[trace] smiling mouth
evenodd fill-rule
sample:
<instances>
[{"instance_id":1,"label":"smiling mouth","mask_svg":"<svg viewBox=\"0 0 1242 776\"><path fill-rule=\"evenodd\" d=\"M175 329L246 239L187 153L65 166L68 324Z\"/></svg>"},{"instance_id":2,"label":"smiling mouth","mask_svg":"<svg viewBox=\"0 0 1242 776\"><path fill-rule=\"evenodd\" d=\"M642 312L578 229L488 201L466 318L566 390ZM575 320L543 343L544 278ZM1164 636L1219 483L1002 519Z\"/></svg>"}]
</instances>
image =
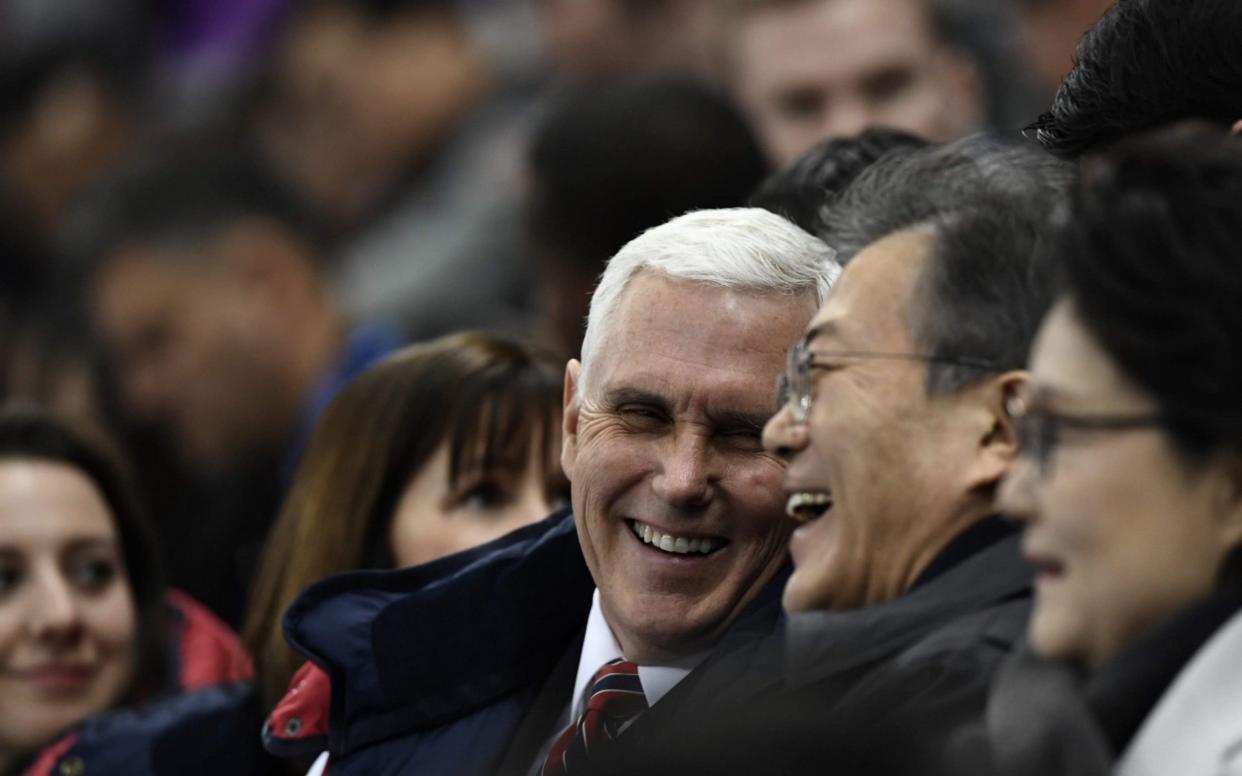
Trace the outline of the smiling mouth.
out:
<instances>
[{"instance_id":1,"label":"smiling mouth","mask_svg":"<svg viewBox=\"0 0 1242 776\"><path fill-rule=\"evenodd\" d=\"M632 531L640 541L654 549L671 555L692 556L704 556L713 554L728 545L728 540L719 537L689 536L680 536L663 532L639 521L630 519L626 521Z\"/></svg>"},{"instance_id":2,"label":"smiling mouth","mask_svg":"<svg viewBox=\"0 0 1242 776\"><path fill-rule=\"evenodd\" d=\"M825 492L799 491L789 495L786 505L786 515L800 523L806 523L823 516L834 505L834 499L831 493Z\"/></svg>"}]
</instances>

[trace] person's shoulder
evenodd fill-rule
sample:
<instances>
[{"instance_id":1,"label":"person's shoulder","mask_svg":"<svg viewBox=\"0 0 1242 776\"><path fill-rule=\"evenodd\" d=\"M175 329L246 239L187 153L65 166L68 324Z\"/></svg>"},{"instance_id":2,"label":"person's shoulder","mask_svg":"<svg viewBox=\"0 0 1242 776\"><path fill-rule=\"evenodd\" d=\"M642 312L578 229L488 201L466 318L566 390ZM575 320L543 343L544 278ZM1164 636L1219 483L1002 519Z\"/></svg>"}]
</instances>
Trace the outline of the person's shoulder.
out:
<instances>
[{"instance_id":1,"label":"person's shoulder","mask_svg":"<svg viewBox=\"0 0 1242 776\"><path fill-rule=\"evenodd\" d=\"M1242 672L1237 670L1237 657L1242 651L1242 612L1232 616L1194 656L1179 674L1147 719L1118 764L1118 773L1127 776L1167 772L1170 767L1182 772L1242 773Z\"/></svg>"},{"instance_id":2,"label":"person's shoulder","mask_svg":"<svg viewBox=\"0 0 1242 776\"><path fill-rule=\"evenodd\" d=\"M123 709L87 719L47 749L37 759L26 776L51 776L68 773L122 773L132 775L175 773L223 773L254 776L270 773L273 762L264 755L257 734L261 720L255 688L247 682L218 685L172 696L131 709Z\"/></svg>"},{"instance_id":3,"label":"person's shoulder","mask_svg":"<svg viewBox=\"0 0 1242 776\"><path fill-rule=\"evenodd\" d=\"M594 584L581 554L571 515L566 510L484 546L407 570L380 572L354 572L316 584L294 603L284 618L288 642L318 665L328 684L328 744L334 768L346 760L352 767L380 751L425 762L448 750L465 757L467 742L478 739L473 720L484 720L496 730L521 717L512 702L543 680L587 621ZM434 730L442 730L441 744L430 744ZM307 748L298 742L298 755Z\"/></svg>"},{"instance_id":4,"label":"person's shoulder","mask_svg":"<svg viewBox=\"0 0 1242 776\"><path fill-rule=\"evenodd\" d=\"M253 677L253 664L237 634L205 606L181 591L170 589L165 594L166 604L172 613L175 623L172 642L177 669L176 684L179 690L195 690L222 683L247 680Z\"/></svg>"},{"instance_id":5,"label":"person's shoulder","mask_svg":"<svg viewBox=\"0 0 1242 776\"><path fill-rule=\"evenodd\" d=\"M296 649L331 673L348 670L353 660L371 655L375 630L386 631L396 624L406 629L401 638L407 650L414 644L425 644L439 637L468 636L439 627L444 616L487 625L483 612L499 608L493 603L510 597L523 598L526 590L509 582L537 583L532 591L552 590L559 574L584 568L571 514L564 511L484 545L417 566L395 570L369 570L353 571L327 578L311 586L295 600L284 615L285 636ZM570 577L566 584L579 580Z\"/></svg>"}]
</instances>

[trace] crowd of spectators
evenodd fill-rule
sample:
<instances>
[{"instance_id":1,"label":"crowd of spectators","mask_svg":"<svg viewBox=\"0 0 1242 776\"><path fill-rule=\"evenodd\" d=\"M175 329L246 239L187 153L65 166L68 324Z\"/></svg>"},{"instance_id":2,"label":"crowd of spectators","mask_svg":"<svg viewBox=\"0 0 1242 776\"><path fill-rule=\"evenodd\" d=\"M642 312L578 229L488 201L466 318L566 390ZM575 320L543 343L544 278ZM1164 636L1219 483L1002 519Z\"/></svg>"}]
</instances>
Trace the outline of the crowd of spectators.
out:
<instances>
[{"instance_id":1,"label":"crowd of spectators","mask_svg":"<svg viewBox=\"0 0 1242 776\"><path fill-rule=\"evenodd\" d=\"M331 0L0 0L0 776L12 774L803 774L1229 774L1242 772L1242 319L1242 6L1230 0Z\"/></svg>"}]
</instances>

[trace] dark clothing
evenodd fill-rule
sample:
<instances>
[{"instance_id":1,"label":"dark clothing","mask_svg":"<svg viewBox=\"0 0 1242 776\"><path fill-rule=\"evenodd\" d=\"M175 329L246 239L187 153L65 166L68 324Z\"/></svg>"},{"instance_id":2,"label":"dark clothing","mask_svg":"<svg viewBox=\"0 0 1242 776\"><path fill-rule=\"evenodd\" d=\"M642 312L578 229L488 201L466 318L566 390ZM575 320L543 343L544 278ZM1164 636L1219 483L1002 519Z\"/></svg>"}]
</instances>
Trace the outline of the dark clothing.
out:
<instances>
[{"instance_id":1,"label":"dark clothing","mask_svg":"<svg viewBox=\"0 0 1242 776\"><path fill-rule=\"evenodd\" d=\"M292 645L326 670L332 684L328 744L332 776L379 772L387 774L526 774L543 743L556 734L555 720L571 699L576 666L595 585L582 557L572 515L564 511L489 544L418 567L396 571L351 573L316 584L295 602L285 616L285 634ZM776 599L785 579L778 578L724 637L716 653L776 629ZM675 710L680 684L654 707Z\"/></svg>"},{"instance_id":2,"label":"dark clothing","mask_svg":"<svg viewBox=\"0 0 1242 776\"><path fill-rule=\"evenodd\" d=\"M959 763L973 766L971 773L994 773L1009 776L1040 776L1051 773L1073 776L1105 776L1131 744L1138 731L1179 674L1201 648L1242 606L1242 594L1224 591L1177 614L1124 645L1115 655L1089 674L1077 668L1038 657L1024 646L1006 661L993 686L987 712L986 729L962 739L952 757Z\"/></svg>"},{"instance_id":3,"label":"dark clothing","mask_svg":"<svg viewBox=\"0 0 1242 776\"><path fill-rule=\"evenodd\" d=\"M402 343L396 327L386 324L372 323L359 326L350 331L337 360L317 379L303 403L297 428L285 453L283 478L286 485L291 480L298 461L319 417L340 390L367 368L397 349Z\"/></svg>"},{"instance_id":4,"label":"dark clothing","mask_svg":"<svg viewBox=\"0 0 1242 776\"><path fill-rule=\"evenodd\" d=\"M784 636L766 639L701 676L694 700L685 704L680 716L650 727L647 737L627 739L628 756L616 760L614 773L935 773L947 739L982 714L991 675L1024 631L1030 606L1031 574L1019 557L1019 538L993 524L964 535L944 552L958 557L956 563L936 563L938 571L895 600L856 610L789 614Z\"/></svg>"},{"instance_id":5,"label":"dark clothing","mask_svg":"<svg viewBox=\"0 0 1242 776\"><path fill-rule=\"evenodd\" d=\"M146 491L156 490L157 530L170 583L199 599L233 627L239 627L245 613L248 595L267 535L277 515L287 487L316 420L337 392L367 367L386 356L400 344L394 328L373 323L351 329L335 361L327 366L309 389L300 409L297 429L292 429L285 448L216 479L185 484L194 475L183 471L167 471L160 481L147 484Z\"/></svg>"},{"instance_id":6,"label":"dark clothing","mask_svg":"<svg viewBox=\"0 0 1242 776\"><path fill-rule=\"evenodd\" d=\"M278 773L279 762L267 755L258 744L258 732L263 718L252 683L242 682L197 690L134 709L118 711L88 720L55 746L48 750L26 776L50 776L79 773L106 776L259 776Z\"/></svg>"},{"instance_id":7,"label":"dark clothing","mask_svg":"<svg viewBox=\"0 0 1242 776\"><path fill-rule=\"evenodd\" d=\"M251 665L236 635L198 603L177 591L168 591L169 629L166 660L172 669L163 689L151 700L135 707L117 710L85 720L43 751L26 772L27 776L43 776L78 773L124 776L145 776L189 774L255 776L266 773L274 762L258 747L257 732L262 719L258 701L250 685Z\"/></svg>"}]
</instances>

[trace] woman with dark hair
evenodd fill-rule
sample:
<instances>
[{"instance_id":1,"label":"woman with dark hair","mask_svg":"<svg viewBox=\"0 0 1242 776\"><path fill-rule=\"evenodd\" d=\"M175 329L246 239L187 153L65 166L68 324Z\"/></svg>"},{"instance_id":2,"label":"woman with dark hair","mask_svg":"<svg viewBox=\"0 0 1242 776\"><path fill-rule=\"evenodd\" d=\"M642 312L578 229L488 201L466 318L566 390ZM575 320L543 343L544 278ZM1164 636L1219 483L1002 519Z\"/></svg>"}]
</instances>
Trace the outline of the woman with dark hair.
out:
<instances>
[{"instance_id":1,"label":"woman with dark hair","mask_svg":"<svg viewBox=\"0 0 1242 776\"><path fill-rule=\"evenodd\" d=\"M316 426L265 551L245 627L245 641L256 658L265 707L270 708L284 693L296 669L306 661L284 641L280 617L295 597L317 580L351 569L411 566L481 544L548 515L568 499L568 484L559 466L562 373L551 357L521 342L479 333L464 333L409 347L367 370L336 397Z\"/></svg>"},{"instance_id":2,"label":"woman with dark hair","mask_svg":"<svg viewBox=\"0 0 1242 776\"><path fill-rule=\"evenodd\" d=\"M259 734L263 712L280 700L303 659L285 643L281 628L282 612L299 593L322 578L346 571L418 564L488 541L551 514L569 490L559 465L562 373L552 358L519 341L478 333L464 333L404 349L366 370L337 395L319 419L301 459L278 520L269 536L247 618L246 641L256 659L256 682L176 698L161 709L158 723L137 719L118 720L92 744L96 750L124 750L134 754L126 774L180 772L188 768L240 776L305 771L305 762L287 770L263 753ZM326 726L330 687L324 674L307 663L264 733L271 749L293 759L315 756L324 746L316 720Z\"/></svg>"},{"instance_id":3,"label":"woman with dark hair","mask_svg":"<svg viewBox=\"0 0 1242 776\"><path fill-rule=\"evenodd\" d=\"M1053 249L1064 265L1064 290L1043 325L1031 358L1032 390L1010 404L1020 428L1021 456L1000 492L1000 508L1025 525L1024 554L1037 570L1037 597L1028 632L1029 650L1014 657L995 685L987 722L993 759L1001 773L1221 774L1242 772L1242 391L1242 142L1204 127L1188 126L1125 142L1105 157L1089 161Z\"/></svg>"},{"instance_id":4,"label":"woman with dark hair","mask_svg":"<svg viewBox=\"0 0 1242 776\"><path fill-rule=\"evenodd\" d=\"M184 690L249 675L249 664L233 634L200 606L180 593L165 592L149 528L134 499L122 461L102 436L59 419L35 406L13 406L0 410L0 773L15 773L56 736L91 715L115 708L136 705ZM71 734L54 748L60 753L72 748L77 734ZM45 773L48 765L41 757L29 772Z\"/></svg>"}]
</instances>

